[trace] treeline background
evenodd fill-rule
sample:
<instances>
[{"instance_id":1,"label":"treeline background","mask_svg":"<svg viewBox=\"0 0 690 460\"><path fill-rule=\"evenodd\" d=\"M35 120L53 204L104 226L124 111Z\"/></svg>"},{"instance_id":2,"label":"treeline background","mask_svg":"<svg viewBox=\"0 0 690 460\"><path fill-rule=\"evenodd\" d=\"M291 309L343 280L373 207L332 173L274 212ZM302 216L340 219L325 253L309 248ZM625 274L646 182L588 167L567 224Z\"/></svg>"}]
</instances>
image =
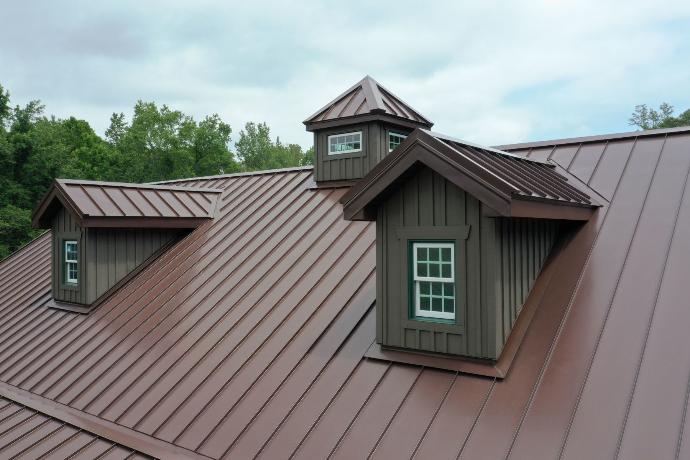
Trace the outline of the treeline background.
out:
<instances>
[{"instance_id":1,"label":"treeline background","mask_svg":"<svg viewBox=\"0 0 690 460\"><path fill-rule=\"evenodd\" d=\"M38 99L23 106L12 105L9 91L0 84L0 261L42 232L32 229L30 223L31 212L48 189L54 178L65 178L133 182L149 182L189 177L307 165L312 163L313 152L295 144L284 144L271 138L269 127L264 123L247 123L235 139L230 126L215 113L199 120L164 105L141 101L137 102L130 120L121 113L113 114L104 139L96 134L87 121L72 117L61 119L46 115L45 108Z\"/></svg>"},{"instance_id":2,"label":"treeline background","mask_svg":"<svg viewBox=\"0 0 690 460\"><path fill-rule=\"evenodd\" d=\"M112 114L105 138L98 136L87 122L74 117L59 119L45 114L45 108L38 99L23 106L12 106L9 92L0 83L0 261L42 232L31 228L30 217L33 209L46 192L54 178L65 178L133 182L148 182L190 177L308 165L313 163L313 148L304 152L300 145L282 143L271 138L269 127L264 123L246 123L233 144L232 128L216 114L197 120L165 105L160 106L153 102L138 101L129 120L121 113ZM637 105L627 123L641 129L667 128L690 125L690 109L674 117L674 107L665 102L656 109L643 105Z\"/></svg>"}]
</instances>

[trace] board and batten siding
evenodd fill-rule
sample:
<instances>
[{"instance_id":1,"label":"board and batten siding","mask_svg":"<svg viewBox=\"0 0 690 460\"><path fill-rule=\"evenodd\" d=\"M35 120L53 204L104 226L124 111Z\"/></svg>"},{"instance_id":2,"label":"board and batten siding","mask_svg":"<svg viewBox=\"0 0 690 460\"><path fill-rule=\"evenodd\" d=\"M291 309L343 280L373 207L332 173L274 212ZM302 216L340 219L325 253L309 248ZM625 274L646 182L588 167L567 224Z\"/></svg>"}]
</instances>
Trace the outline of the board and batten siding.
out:
<instances>
[{"instance_id":1,"label":"board and batten siding","mask_svg":"<svg viewBox=\"0 0 690 460\"><path fill-rule=\"evenodd\" d=\"M87 262L86 267L86 297L87 303L92 303L162 248L175 241L180 233L178 230L162 229L123 229L91 228L87 230L86 247Z\"/></svg>"},{"instance_id":2,"label":"board and batten siding","mask_svg":"<svg viewBox=\"0 0 690 460\"><path fill-rule=\"evenodd\" d=\"M53 217L52 232L53 241L52 246L52 290L54 298L61 301L78 304L86 304L86 294L84 289L84 285L81 281L75 286L66 285L64 282L65 278L63 258L64 254L64 241L69 240L74 240L78 242L78 268L83 267L85 262L85 255L82 249L84 245L85 237L83 230L77 224L72 216L65 208L61 208Z\"/></svg>"},{"instance_id":3,"label":"board and batten siding","mask_svg":"<svg viewBox=\"0 0 690 460\"><path fill-rule=\"evenodd\" d=\"M325 181L342 181L361 179L379 162L388 154L388 132L391 130L398 133L406 134L410 132L410 128L399 128L392 125L376 121L376 122L363 123L330 129L317 130L314 134L314 144L316 153L315 172L315 180L320 182ZM328 136L353 132L362 131L362 152L328 155Z\"/></svg>"},{"instance_id":4,"label":"board and batten siding","mask_svg":"<svg viewBox=\"0 0 690 460\"><path fill-rule=\"evenodd\" d=\"M136 229L80 228L66 209L62 208L54 217L52 229L53 236L52 269L53 276L52 283L53 297L59 301L84 305L92 304L96 300L160 250L178 239L181 235L180 230L160 229ZM63 249L64 241L73 239L79 241L79 283L75 286L67 286L64 282L64 270Z\"/></svg>"},{"instance_id":5,"label":"board and batten siding","mask_svg":"<svg viewBox=\"0 0 690 460\"><path fill-rule=\"evenodd\" d=\"M483 215L481 202L428 168L422 167L384 199L377 210L377 342L385 346L487 359L497 359L513 324L550 250L556 235L557 223L548 221L495 218ZM409 269L407 250L409 241L419 239L455 240L456 245L456 320L453 324L416 319L410 314L409 291Z\"/></svg>"}]
</instances>

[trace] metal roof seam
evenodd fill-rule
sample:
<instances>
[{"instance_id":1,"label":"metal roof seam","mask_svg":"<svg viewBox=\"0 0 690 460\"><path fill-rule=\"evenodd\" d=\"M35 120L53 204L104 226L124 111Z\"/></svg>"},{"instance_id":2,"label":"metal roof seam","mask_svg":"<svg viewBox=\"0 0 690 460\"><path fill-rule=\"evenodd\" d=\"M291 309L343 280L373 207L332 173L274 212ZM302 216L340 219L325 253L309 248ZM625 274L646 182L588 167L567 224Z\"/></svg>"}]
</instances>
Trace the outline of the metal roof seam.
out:
<instances>
[{"instance_id":1,"label":"metal roof seam","mask_svg":"<svg viewBox=\"0 0 690 460\"><path fill-rule=\"evenodd\" d=\"M617 277L614 289L608 304L602 325L597 336L595 345L588 360L589 364L585 372L582 382L579 386L577 399L571 411L567 428L563 437L559 454L559 458L561 458L567 446L570 433L584 389L588 380L591 369L591 364L595 357L597 349L603 334L620 281L620 275L623 271L628 258L630 247L634 240L634 236L637 230L642 212L643 212L655 175L663 153L663 145L655 163L654 170L651 175L649 184L647 186L642 205L635 221L633 235L628 244L623 264ZM616 197L614 193L611 201L612 205ZM586 266L582 271L581 276L584 276ZM632 158L634 151L632 151L628 159ZM564 319L568 317L565 314Z\"/></svg>"},{"instance_id":2,"label":"metal roof seam","mask_svg":"<svg viewBox=\"0 0 690 460\"><path fill-rule=\"evenodd\" d=\"M626 407L626 411L621 431L619 435L616 451L616 458L618 458L626 427L631 405L633 401L641 367L644 361L646 348L653 323L657 307L665 273L668 266L668 261L673 244L676 238L676 231L681 210L682 209L690 175L690 166L685 175L685 179L676 211L673 225L665 253L663 266L661 275L657 284L654 302L645 334L642 350L638 363L632 387Z\"/></svg>"},{"instance_id":3,"label":"metal roof seam","mask_svg":"<svg viewBox=\"0 0 690 460\"><path fill-rule=\"evenodd\" d=\"M350 431L355 422L371 400L380 388L380 386L393 367L392 363L389 363L389 367L382 374L375 386L368 395L363 403L349 423L329 453L327 458L332 458L334 453L338 450L343 440ZM294 455L298 450L297 448L290 459L292 459Z\"/></svg>"},{"instance_id":4,"label":"metal roof seam","mask_svg":"<svg viewBox=\"0 0 690 460\"><path fill-rule=\"evenodd\" d=\"M57 397L59 398L60 397L62 393L60 393L60 395L59 393ZM140 340L144 340L142 339L144 338L140 339ZM134 346L133 344L132 348ZM162 320L161 319L161 321L162 321ZM124 340L124 339L123 338L123 340ZM120 341L120 343L121 343L121 342ZM119 344L118 343L118 345L119 345ZM116 344L116 346L117 346L117 345ZM66 389L67 389L67 388L66 387ZM65 389L65 391L66 391L66 390Z\"/></svg>"},{"instance_id":5,"label":"metal roof seam","mask_svg":"<svg viewBox=\"0 0 690 460\"><path fill-rule=\"evenodd\" d=\"M45 378L48 376L46 375L44 378ZM120 313L122 314L125 312ZM26 377L28 378L31 376ZM249 204L246 205L249 206ZM194 234L195 233L191 234L194 235ZM64 345L67 346L67 345L68 344ZM118 317L120 316L119 314ZM242 209L244 209L243 207Z\"/></svg>"},{"instance_id":6,"label":"metal roof seam","mask_svg":"<svg viewBox=\"0 0 690 460\"><path fill-rule=\"evenodd\" d=\"M348 246L331 264L321 275L318 282L313 285L302 297L303 300L308 297L315 289L322 280L326 278L346 254L348 249L354 246L363 236L366 232L366 226ZM232 379L225 382L221 388L215 394L204 409L201 410L195 418L188 426L191 426L203 413L207 408L211 401L218 397L228 386ZM267 338L261 345L257 347L245 361L241 364L240 369L244 367L261 349L266 344ZM225 419L224 417L206 436L196 448L197 449L202 448L207 439L212 435ZM286 318L286 320L292 316L296 310L298 304L291 309ZM354 262L353 266L357 264L364 256L367 252L363 252L358 259ZM327 296L328 299L333 294L333 290ZM372 247L374 243L372 243L367 250L367 251ZM307 324L305 322L303 326Z\"/></svg>"},{"instance_id":7,"label":"metal roof seam","mask_svg":"<svg viewBox=\"0 0 690 460\"><path fill-rule=\"evenodd\" d=\"M217 324L225 318L225 315L223 315L212 325L211 326L209 330L213 328ZM97 394L90 402L86 404L85 409L88 409L93 401L95 401L98 396ZM164 353L164 354L168 352L175 346L177 342L174 342ZM156 380L158 380L164 376L170 369L169 367L164 373L158 376ZM140 376L132 380L131 384L130 385L134 384L141 376L140 374ZM222 298L222 299L217 302L214 306L219 304L225 297ZM102 410L101 413L105 412L109 406L108 406ZM152 367L150 366L146 369L146 373ZM144 397L146 393L142 393L141 397ZM114 397L113 402L114 402L118 399ZM111 383L115 383L115 379L114 381ZM195 324L193 327L197 326ZM102 390L105 391L106 389ZM283 256L282 255L281 260Z\"/></svg>"}]
</instances>

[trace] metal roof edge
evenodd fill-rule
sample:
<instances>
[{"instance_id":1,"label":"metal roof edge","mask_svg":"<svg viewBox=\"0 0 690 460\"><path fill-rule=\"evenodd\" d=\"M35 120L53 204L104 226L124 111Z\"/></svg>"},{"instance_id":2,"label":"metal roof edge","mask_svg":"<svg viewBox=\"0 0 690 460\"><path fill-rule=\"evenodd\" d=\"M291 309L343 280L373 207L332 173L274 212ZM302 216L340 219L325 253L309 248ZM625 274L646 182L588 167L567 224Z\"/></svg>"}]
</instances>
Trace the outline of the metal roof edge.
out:
<instances>
[{"instance_id":1,"label":"metal roof edge","mask_svg":"<svg viewBox=\"0 0 690 460\"><path fill-rule=\"evenodd\" d=\"M211 188L193 187L181 187L166 185L162 182L154 183L136 183L120 182L98 181L74 179L55 179L56 182L62 185L89 185L110 187L131 188L140 188L158 190L165 190L190 192L217 193L222 193L223 190Z\"/></svg>"},{"instance_id":2,"label":"metal roof edge","mask_svg":"<svg viewBox=\"0 0 690 460\"><path fill-rule=\"evenodd\" d=\"M13 386L4 382L0 382L0 396L56 419L79 428L110 441L158 458L175 459L188 459L207 460L211 458L134 430L104 419L61 404L41 396Z\"/></svg>"},{"instance_id":3,"label":"metal roof edge","mask_svg":"<svg viewBox=\"0 0 690 460\"><path fill-rule=\"evenodd\" d=\"M539 141L533 141L520 143L497 145L492 148L498 149L515 150L531 148L545 147L584 143L591 142L615 140L631 138L643 137L690 132L690 126L672 128L664 128L649 130L643 130L597 135L549 140Z\"/></svg>"},{"instance_id":4,"label":"metal roof edge","mask_svg":"<svg viewBox=\"0 0 690 460\"><path fill-rule=\"evenodd\" d=\"M314 168L312 164L307 166L299 166L295 167L279 168L268 170L264 170L244 172L224 174L175 179L163 181L151 182L147 184L153 185L202 180L207 180L228 178L237 177L260 175L300 171L313 170ZM181 187L183 189L187 189L182 187Z\"/></svg>"}]
</instances>

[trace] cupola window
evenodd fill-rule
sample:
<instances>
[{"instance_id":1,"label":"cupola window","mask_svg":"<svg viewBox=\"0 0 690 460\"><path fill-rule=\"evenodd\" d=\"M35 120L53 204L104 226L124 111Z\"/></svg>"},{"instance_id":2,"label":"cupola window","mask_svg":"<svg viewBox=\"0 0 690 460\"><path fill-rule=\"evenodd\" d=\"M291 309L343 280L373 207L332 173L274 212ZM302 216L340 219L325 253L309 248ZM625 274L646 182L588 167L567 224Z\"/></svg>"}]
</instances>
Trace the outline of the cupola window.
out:
<instances>
[{"instance_id":1,"label":"cupola window","mask_svg":"<svg viewBox=\"0 0 690 460\"><path fill-rule=\"evenodd\" d=\"M393 132L389 132L388 136L389 152L393 151L394 149L404 141L407 136L399 133Z\"/></svg>"},{"instance_id":2,"label":"cupola window","mask_svg":"<svg viewBox=\"0 0 690 460\"><path fill-rule=\"evenodd\" d=\"M412 271L412 288L415 292L412 297L414 304L414 315L419 318L426 318L446 320L455 320L455 303L454 242L412 242L413 262Z\"/></svg>"},{"instance_id":3,"label":"cupola window","mask_svg":"<svg viewBox=\"0 0 690 460\"><path fill-rule=\"evenodd\" d=\"M331 155L360 152L362 149L362 132L360 131L347 133L328 136L329 150L329 154Z\"/></svg>"}]
</instances>

